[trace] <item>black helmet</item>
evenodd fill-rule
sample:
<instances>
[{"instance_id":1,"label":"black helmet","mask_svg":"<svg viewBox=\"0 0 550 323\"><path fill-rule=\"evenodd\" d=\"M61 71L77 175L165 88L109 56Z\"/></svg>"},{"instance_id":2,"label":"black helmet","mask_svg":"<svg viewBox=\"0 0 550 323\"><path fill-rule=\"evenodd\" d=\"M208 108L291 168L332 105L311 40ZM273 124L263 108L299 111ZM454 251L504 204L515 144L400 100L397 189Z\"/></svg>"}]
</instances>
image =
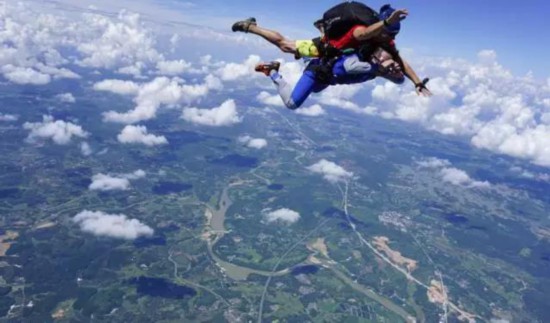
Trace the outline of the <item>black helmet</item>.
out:
<instances>
[{"instance_id":1,"label":"black helmet","mask_svg":"<svg viewBox=\"0 0 550 323\"><path fill-rule=\"evenodd\" d=\"M319 29L324 26L324 20L323 18L321 18L317 20L312 24L318 29Z\"/></svg>"}]
</instances>

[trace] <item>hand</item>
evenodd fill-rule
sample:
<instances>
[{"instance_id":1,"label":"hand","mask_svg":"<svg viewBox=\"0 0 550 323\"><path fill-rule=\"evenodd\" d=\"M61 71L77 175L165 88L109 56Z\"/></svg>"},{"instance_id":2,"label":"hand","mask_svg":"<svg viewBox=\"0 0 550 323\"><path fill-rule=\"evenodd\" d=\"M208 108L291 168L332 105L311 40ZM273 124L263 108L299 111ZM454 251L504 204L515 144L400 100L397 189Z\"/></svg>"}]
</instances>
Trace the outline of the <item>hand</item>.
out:
<instances>
[{"instance_id":1,"label":"hand","mask_svg":"<svg viewBox=\"0 0 550 323\"><path fill-rule=\"evenodd\" d=\"M388 24L391 25L398 23L407 16L408 16L409 13L407 9L400 9L396 10L391 14L389 18L386 19Z\"/></svg>"},{"instance_id":2,"label":"hand","mask_svg":"<svg viewBox=\"0 0 550 323\"><path fill-rule=\"evenodd\" d=\"M431 97L433 95L430 90L425 87L422 87L418 86L415 88L417 95L425 97Z\"/></svg>"}]
</instances>

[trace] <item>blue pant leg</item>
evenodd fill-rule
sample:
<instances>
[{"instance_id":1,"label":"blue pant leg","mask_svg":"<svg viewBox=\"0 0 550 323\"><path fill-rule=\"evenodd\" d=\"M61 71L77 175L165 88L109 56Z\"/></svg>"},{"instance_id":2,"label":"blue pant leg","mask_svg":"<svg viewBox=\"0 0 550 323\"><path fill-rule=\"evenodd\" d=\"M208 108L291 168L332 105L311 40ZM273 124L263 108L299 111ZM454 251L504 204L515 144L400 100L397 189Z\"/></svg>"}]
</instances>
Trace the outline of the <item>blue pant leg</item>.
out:
<instances>
[{"instance_id":1,"label":"blue pant leg","mask_svg":"<svg viewBox=\"0 0 550 323\"><path fill-rule=\"evenodd\" d=\"M292 92L291 97L295 107L290 109L295 109L301 106L309 96L313 92L317 92L321 91L320 87L323 85L318 82L315 77L314 72L306 70L301 77L295 86ZM327 87L325 86L323 87L323 89Z\"/></svg>"}]
</instances>

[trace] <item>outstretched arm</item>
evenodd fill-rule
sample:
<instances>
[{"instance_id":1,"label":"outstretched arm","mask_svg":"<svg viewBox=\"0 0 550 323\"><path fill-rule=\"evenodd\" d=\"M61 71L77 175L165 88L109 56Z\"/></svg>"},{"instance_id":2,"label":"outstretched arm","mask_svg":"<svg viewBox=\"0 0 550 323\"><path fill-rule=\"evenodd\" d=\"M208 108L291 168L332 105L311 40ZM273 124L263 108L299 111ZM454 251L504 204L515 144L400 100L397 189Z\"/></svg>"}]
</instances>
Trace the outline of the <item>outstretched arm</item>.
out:
<instances>
[{"instance_id":1,"label":"outstretched arm","mask_svg":"<svg viewBox=\"0 0 550 323\"><path fill-rule=\"evenodd\" d=\"M400 20L405 18L408 14L408 10L404 9L400 9L393 12L390 17L385 20L376 23L368 27L364 27L358 28L354 31L353 35L356 40L360 41L364 41L376 36L382 32L386 24L388 25L392 25L399 22Z\"/></svg>"},{"instance_id":2,"label":"outstretched arm","mask_svg":"<svg viewBox=\"0 0 550 323\"><path fill-rule=\"evenodd\" d=\"M408 63L407 61L401 58L403 69L404 74L412 81L415 86L416 93L419 95L426 97L432 96L431 90L430 92L425 86L425 85L413 69Z\"/></svg>"}]
</instances>

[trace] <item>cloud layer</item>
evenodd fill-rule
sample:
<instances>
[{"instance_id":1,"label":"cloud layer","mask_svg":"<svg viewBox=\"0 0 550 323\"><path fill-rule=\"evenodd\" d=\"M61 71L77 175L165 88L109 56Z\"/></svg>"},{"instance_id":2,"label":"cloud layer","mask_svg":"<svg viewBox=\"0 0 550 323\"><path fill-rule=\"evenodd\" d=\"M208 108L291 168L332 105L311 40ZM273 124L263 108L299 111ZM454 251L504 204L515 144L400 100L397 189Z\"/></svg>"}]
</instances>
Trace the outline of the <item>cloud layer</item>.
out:
<instances>
[{"instance_id":1,"label":"cloud layer","mask_svg":"<svg viewBox=\"0 0 550 323\"><path fill-rule=\"evenodd\" d=\"M133 240L141 236L152 236L155 230L135 219L128 219L126 215L120 214L109 214L99 211L92 211L84 210L78 214L72 219L74 223L78 224L82 231L93 234L93 235L130 240Z\"/></svg>"},{"instance_id":2,"label":"cloud layer","mask_svg":"<svg viewBox=\"0 0 550 323\"><path fill-rule=\"evenodd\" d=\"M422 124L427 128L449 135L469 136L474 147L529 160L538 165L550 166L550 108L547 101L550 94L550 87L541 84L529 76L517 77L498 63L496 52L489 50L479 51L477 63L456 59L442 58L426 60L420 65L420 69L435 76L429 85L435 95L428 99L416 96L409 86L398 86L388 82L376 85L372 91L373 100L368 107L360 112Z\"/></svg>"}]
</instances>

